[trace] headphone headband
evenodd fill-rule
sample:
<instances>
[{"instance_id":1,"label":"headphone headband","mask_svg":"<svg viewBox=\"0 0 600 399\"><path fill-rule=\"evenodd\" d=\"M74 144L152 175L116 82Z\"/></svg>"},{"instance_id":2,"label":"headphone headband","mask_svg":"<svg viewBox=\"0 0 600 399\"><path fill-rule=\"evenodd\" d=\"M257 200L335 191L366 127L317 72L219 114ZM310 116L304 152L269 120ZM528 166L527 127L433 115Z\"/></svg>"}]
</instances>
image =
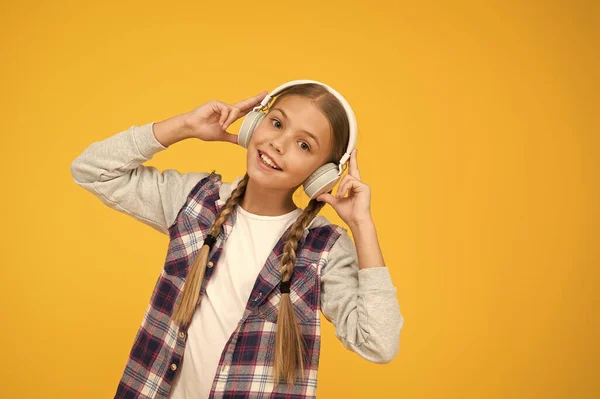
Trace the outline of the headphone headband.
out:
<instances>
[{"instance_id":1,"label":"headphone headband","mask_svg":"<svg viewBox=\"0 0 600 399\"><path fill-rule=\"evenodd\" d=\"M302 84L311 83L318 84L324 87L339 100L345 110L349 124L349 140L346 152L339 161L338 172L339 176L342 172L342 165L346 163L350 157L350 154L355 146L357 138L357 124L355 115L351 107L345 98L341 94L331 87L321 82L313 80L293 80L279 86L270 93L261 101L260 105L255 107L253 111L258 111L265 108L269 104L273 97L277 95L285 89L291 86Z\"/></svg>"}]
</instances>

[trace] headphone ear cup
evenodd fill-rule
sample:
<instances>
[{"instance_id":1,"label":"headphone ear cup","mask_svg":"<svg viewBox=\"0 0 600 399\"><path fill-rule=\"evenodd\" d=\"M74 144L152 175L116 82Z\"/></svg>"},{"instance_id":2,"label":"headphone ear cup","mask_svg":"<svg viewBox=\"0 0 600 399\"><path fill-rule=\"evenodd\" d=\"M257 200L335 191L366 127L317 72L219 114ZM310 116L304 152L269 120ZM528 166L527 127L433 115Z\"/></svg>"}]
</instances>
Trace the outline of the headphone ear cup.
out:
<instances>
[{"instance_id":1,"label":"headphone ear cup","mask_svg":"<svg viewBox=\"0 0 600 399\"><path fill-rule=\"evenodd\" d=\"M247 149L251 138L253 133L256 128L265 117L266 115L265 113L257 111L250 111L244 119L238 135L238 144Z\"/></svg>"},{"instance_id":2,"label":"headphone ear cup","mask_svg":"<svg viewBox=\"0 0 600 399\"><path fill-rule=\"evenodd\" d=\"M303 182L303 189L310 199L314 199L321 194L329 191L333 188L340 178L338 175L338 166L333 163L327 163L320 167Z\"/></svg>"}]
</instances>

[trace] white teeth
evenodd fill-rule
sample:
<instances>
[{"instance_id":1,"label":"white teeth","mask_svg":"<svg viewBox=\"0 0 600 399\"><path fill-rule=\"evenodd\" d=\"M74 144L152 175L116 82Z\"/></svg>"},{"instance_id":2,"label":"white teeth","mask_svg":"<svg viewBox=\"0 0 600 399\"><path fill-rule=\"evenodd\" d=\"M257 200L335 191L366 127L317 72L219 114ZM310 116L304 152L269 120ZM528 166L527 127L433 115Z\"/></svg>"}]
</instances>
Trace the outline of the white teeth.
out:
<instances>
[{"instance_id":1,"label":"white teeth","mask_svg":"<svg viewBox=\"0 0 600 399\"><path fill-rule=\"evenodd\" d=\"M264 163L271 167L272 168L278 170L282 170L278 168L272 163L272 161L263 154L260 154L260 156Z\"/></svg>"}]
</instances>

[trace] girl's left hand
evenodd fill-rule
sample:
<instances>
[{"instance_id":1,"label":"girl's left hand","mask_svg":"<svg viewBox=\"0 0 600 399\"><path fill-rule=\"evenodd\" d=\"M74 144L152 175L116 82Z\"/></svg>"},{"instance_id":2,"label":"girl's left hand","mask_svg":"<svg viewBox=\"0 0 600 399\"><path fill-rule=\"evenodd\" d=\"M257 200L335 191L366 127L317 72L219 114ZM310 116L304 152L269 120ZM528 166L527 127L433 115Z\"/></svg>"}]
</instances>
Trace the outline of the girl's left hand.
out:
<instances>
[{"instance_id":1,"label":"girl's left hand","mask_svg":"<svg viewBox=\"0 0 600 399\"><path fill-rule=\"evenodd\" d=\"M331 205L343 221L349 226L372 220L370 210L370 186L361 181L356 158L357 149L354 149L350 155L348 173L342 178L335 196L328 193L321 194L316 199L327 203ZM346 193L349 196L345 197Z\"/></svg>"}]
</instances>

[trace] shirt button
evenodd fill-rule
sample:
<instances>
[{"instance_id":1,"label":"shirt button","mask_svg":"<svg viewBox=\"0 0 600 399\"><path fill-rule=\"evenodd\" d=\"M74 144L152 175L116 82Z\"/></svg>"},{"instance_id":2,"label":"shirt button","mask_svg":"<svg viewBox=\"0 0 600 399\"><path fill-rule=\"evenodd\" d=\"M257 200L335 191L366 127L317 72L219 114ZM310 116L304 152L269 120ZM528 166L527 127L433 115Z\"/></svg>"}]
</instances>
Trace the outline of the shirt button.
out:
<instances>
[{"instance_id":1,"label":"shirt button","mask_svg":"<svg viewBox=\"0 0 600 399\"><path fill-rule=\"evenodd\" d=\"M207 264L208 267L211 268L214 266L213 262L211 261L210 260Z\"/></svg>"},{"instance_id":2,"label":"shirt button","mask_svg":"<svg viewBox=\"0 0 600 399\"><path fill-rule=\"evenodd\" d=\"M179 337L181 338L185 338L185 334L182 330L180 333L179 331Z\"/></svg>"},{"instance_id":3,"label":"shirt button","mask_svg":"<svg viewBox=\"0 0 600 399\"><path fill-rule=\"evenodd\" d=\"M177 365L174 363L172 363L170 367L171 369L171 370L175 371L177 369Z\"/></svg>"}]
</instances>

